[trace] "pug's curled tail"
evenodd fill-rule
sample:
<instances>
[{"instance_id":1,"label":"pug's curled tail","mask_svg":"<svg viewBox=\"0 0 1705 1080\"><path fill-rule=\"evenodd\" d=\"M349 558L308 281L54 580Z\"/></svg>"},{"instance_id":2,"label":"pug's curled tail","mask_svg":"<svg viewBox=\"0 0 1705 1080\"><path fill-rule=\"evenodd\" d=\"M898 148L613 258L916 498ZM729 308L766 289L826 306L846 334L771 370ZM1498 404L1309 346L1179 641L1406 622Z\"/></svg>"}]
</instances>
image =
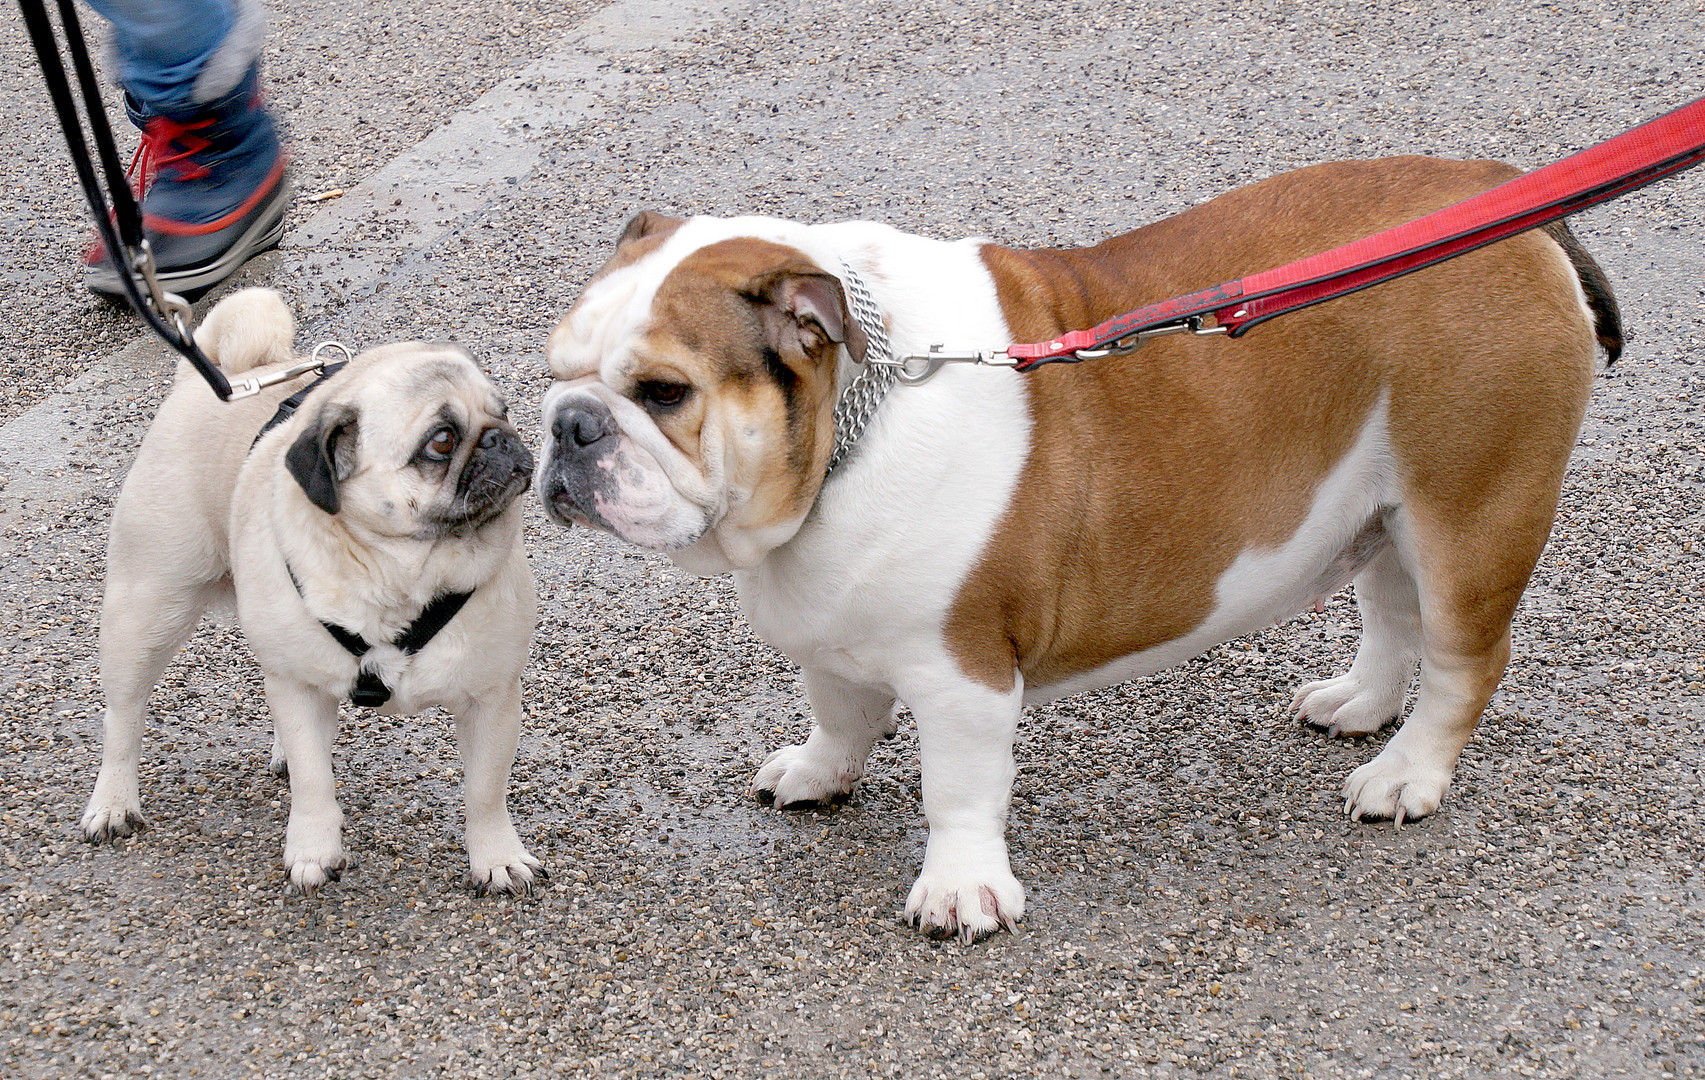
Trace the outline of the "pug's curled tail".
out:
<instances>
[{"instance_id":1,"label":"pug's curled tail","mask_svg":"<svg viewBox=\"0 0 1705 1080\"><path fill-rule=\"evenodd\" d=\"M279 293L271 289L251 288L238 291L224 298L209 311L194 333L195 344L227 374L237 374L251 369L294 359L293 343L296 329L295 319Z\"/></svg>"}]
</instances>

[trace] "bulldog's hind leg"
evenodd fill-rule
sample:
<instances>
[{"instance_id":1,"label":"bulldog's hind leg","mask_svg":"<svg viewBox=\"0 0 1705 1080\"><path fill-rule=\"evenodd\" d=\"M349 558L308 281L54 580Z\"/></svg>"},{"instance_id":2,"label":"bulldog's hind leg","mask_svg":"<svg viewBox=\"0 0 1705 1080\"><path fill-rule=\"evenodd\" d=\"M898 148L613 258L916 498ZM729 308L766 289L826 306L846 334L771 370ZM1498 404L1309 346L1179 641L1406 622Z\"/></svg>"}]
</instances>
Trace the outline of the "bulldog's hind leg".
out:
<instances>
[{"instance_id":1,"label":"bulldog's hind leg","mask_svg":"<svg viewBox=\"0 0 1705 1080\"><path fill-rule=\"evenodd\" d=\"M466 811L466 845L470 865L468 882L479 893L525 894L533 887L536 877L544 877L543 864L525 848L511 820L506 798L509 775L516 755L522 718L521 685L518 679L503 692L476 698L470 706L456 715L458 746L464 773L463 785Z\"/></svg>"},{"instance_id":2,"label":"bulldog's hind leg","mask_svg":"<svg viewBox=\"0 0 1705 1080\"><path fill-rule=\"evenodd\" d=\"M821 670L805 669L802 673L815 718L812 730L804 744L779 748L766 758L753 780L753 791L762 799L773 802L777 808L817 805L844 800L862 777L868 756L877 739L895 734L894 694L859 686Z\"/></svg>"},{"instance_id":3,"label":"bulldog's hind leg","mask_svg":"<svg viewBox=\"0 0 1705 1080\"><path fill-rule=\"evenodd\" d=\"M1343 676L1304 684L1295 691L1290 707L1309 725L1338 736L1358 736L1371 733L1400 718L1405 696L1420 655L1422 635L1418 587L1394 544L1387 544L1369 565L1354 578L1355 593L1362 624L1362 637L1350 669Z\"/></svg>"},{"instance_id":4,"label":"bulldog's hind leg","mask_svg":"<svg viewBox=\"0 0 1705 1080\"><path fill-rule=\"evenodd\" d=\"M151 578L138 580L120 565L110 563L103 600L99 636L100 676L105 704L102 758L97 779L79 825L85 838L94 844L125 836L147 827L139 803L139 759L149 696L167 666L188 639L219 590L216 584L164 582Z\"/></svg>"},{"instance_id":5,"label":"bulldog's hind leg","mask_svg":"<svg viewBox=\"0 0 1705 1080\"><path fill-rule=\"evenodd\" d=\"M1352 772L1344 787L1345 809L1355 819L1406 821L1422 817L1437 810L1450 784L1455 764L1498 685L1510 657L1510 626L1519 598L1544 543L1550 519L1550 508L1493 505L1473 515L1411 515L1411 537L1418 562L1429 569L1417 577L1421 634L1421 671L1416 703L1409 716L1375 759Z\"/></svg>"}]
</instances>

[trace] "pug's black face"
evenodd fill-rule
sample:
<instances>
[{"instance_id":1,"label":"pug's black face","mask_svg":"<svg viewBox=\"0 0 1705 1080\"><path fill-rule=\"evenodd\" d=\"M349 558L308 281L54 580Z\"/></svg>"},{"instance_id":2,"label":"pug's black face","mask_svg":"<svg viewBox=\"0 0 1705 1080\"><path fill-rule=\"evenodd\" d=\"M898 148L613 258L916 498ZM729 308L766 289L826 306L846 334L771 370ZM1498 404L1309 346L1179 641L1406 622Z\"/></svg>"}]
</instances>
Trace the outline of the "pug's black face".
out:
<instances>
[{"instance_id":1,"label":"pug's black face","mask_svg":"<svg viewBox=\"0 0 1705 1080\"><path fill-rule=\"evenodd\" d=\"M422 515L424 522L445 534L478 529L501 515L530 484L534 466L533 456L506 420L475 431L463 431L456 417L444 415L417 452L415 466L426 473L441 469L445 477L439 483L448 493L448 499L429 508ZM451 471L458 459L461 463L450 484Z\"/></svg>"},{"instance_id":2,"label":"pug's black face","mask_svg":"<svg viewBox=\"0 0 1705 1080\"><path fill-rule=\"evenodd\" d=\"M428 541L474 533L502 516L531 482L534 458L508 420L506 403L464 350L454 346L407 343L374 350L394 355L388 363L351 366L309 400L315 412L286 455L286 463L311 502L347 524L381 536Z\"/></svg>"}]
</instances>

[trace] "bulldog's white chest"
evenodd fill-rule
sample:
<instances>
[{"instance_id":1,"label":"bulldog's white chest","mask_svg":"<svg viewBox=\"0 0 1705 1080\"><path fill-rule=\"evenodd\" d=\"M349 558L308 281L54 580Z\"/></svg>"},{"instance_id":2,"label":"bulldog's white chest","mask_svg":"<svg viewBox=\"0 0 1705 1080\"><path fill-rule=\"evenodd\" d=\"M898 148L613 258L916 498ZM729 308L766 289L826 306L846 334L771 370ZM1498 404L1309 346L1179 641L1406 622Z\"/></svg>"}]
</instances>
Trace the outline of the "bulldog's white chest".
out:
<instances>
[{"instance_id":1,"label":"bulldog's white chest","mask_svg":"<svg viewBox=\"0 0 1705 1080\"><path fill-rule=\"evenodd\" d=\"M922 387L895 386L850 460L827 483L812 514L793 539L771 552L759 567L734 575L742 603L757 634L802 666L826 669L855 684L898 689L910 671L939 666L945 654L944 634L949 612L964 580L986 547L1010 501L1028 451L1029 412L1021 378L1003 370L950 368Z\"/></svg>"}]
</instances>

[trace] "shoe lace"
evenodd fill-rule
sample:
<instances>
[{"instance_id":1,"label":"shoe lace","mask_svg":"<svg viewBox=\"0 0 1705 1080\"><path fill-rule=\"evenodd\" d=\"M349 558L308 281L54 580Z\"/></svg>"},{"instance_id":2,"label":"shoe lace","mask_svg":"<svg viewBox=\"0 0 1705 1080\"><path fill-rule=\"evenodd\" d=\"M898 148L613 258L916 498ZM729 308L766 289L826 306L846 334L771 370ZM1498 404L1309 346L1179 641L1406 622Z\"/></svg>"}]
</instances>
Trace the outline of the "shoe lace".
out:
<instances>
[{"instance_id":1,"label":"shoe lace","mask_svg":"<svg viewBox=\"0 0 1705 1080\"><path fill-rule=\"evenodd\" d=\"M209 175L210 168L192 158L213 144L195 132L211 125L213 121L210 117L181 124L161 115L148 120L127 173L138 200L142 199L156 178L164 170L169 168L178 180L193 180Z\"/></svg>"},{"instance_id":2,"label":"shoe lace","mask_svg":"<svg viewBox=\"0 0 1705 1080\"><path fill-rule=\"evenodd\" d=\"M181 124L161 115L149 120L143 129L142 136L126 174L139 205L162 170L169 168L179 180L195 180L210 174L210 169L192 157L211 146L212 142L194 133L214 123L210 117ZM84 261L92 264L106 259L105 245L97 231L85 246Z\"/></svg>"}]
</instances>

